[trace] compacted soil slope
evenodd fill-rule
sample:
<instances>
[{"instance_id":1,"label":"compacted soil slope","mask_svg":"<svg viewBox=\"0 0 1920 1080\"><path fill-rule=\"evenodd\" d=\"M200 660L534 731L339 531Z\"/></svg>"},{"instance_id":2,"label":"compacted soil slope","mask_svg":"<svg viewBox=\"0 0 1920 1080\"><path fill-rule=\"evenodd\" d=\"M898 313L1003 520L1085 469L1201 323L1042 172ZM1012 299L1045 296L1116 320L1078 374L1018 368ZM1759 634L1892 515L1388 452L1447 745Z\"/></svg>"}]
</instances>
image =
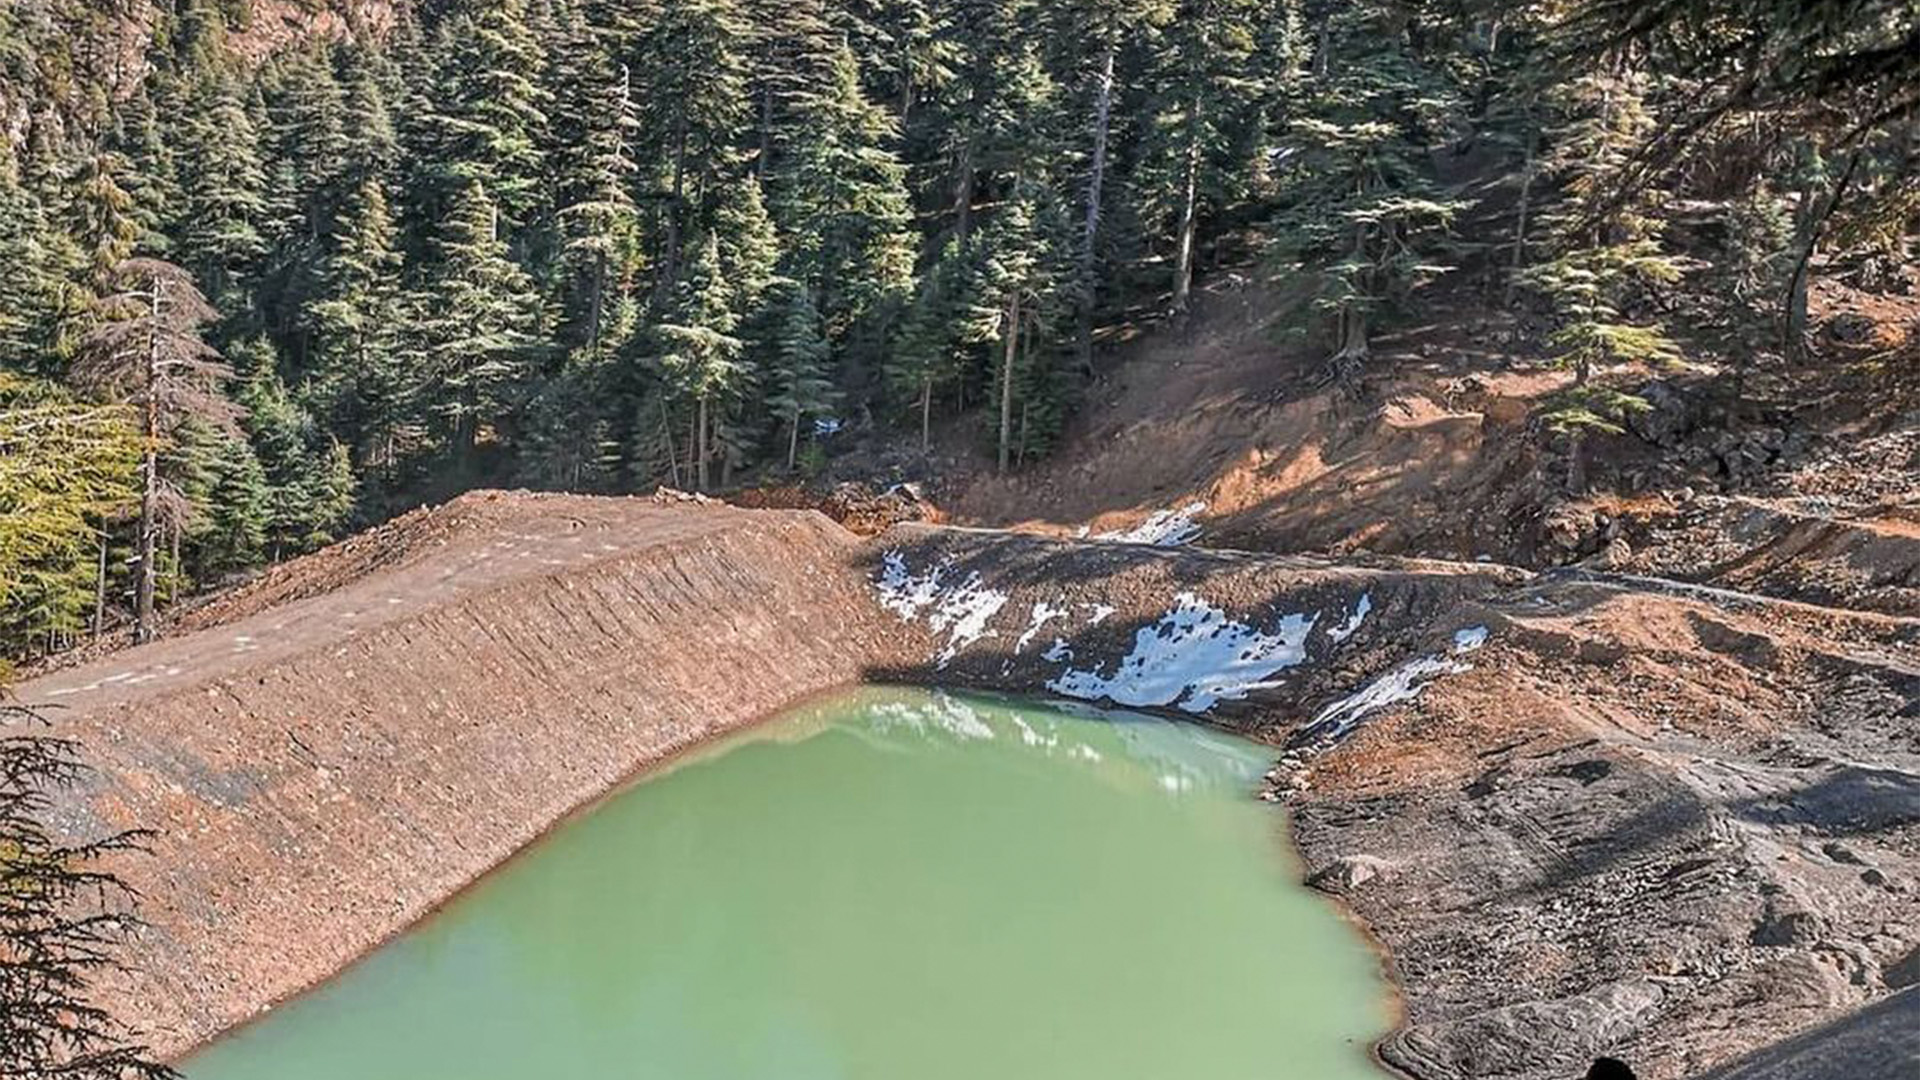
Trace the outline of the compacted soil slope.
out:
<instances>
[{"instance_id":1,"label":"compacted soil slope","mask_svg":"<svg viewBox=\"0 0 1920 1080\"><path fill-rule=\"evenodd\" d=\"M651 763L767 714L800 696L853 682L911 638L865 603L854 538L816 513L746 511L689 502L479 493L289 566L198 615L201 628L45 675L18 688L21 701L54 705L54 733L80 740L98 774L58 808L58 825L80 838L131 827L156 830L153 856L124 866L152 924L133 952L134 971L108 988L116 1014L136 1019L162 1053L179 1053L329 974L421 916L572 811Z\"/></svg>"}]
</instances>

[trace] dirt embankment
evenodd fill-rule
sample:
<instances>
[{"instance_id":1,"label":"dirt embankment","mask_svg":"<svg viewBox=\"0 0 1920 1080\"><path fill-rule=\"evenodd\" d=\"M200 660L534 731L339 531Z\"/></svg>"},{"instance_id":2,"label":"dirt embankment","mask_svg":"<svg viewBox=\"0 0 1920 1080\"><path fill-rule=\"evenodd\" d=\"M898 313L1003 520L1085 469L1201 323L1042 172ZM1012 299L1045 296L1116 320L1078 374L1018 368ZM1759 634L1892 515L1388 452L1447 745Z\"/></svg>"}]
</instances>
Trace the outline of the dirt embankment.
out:
<instances>
[{"instance_id":1,"label":"dirt embankment","mask_svg":"<svg viewBox=\"0 0 1920 1080\"><path fill-rule=\"evenodd\" d=\"M41 677L22 696L71 706L58 727L85 742L102 775L62 811L62 825L81 834L137 825L162 830L159 857L130 867L154 924L114 1002L178 1052L335 971L639 768L814 691L867 678L960 684L1165 710L1239 728L1286 748L1268 795L1290 802L1316 885L1341 895L1387 947L1407 1003L1406 1026L1381 1047L1384 1058L1422 1080L1562 1080L1601 1052L1626 1057L1648 1080L1678 1080L1760 1049L1742 1080L1782 1080L1810 1030L1884 1054L1917 1052L1879 1003L1920 977L1920 624L1608 575L1532 575L1495 565L1367 557L1276 556L900 525L868 545L816 514L735 509L697 501L474 495L288 567L194 614L199 630Z\"/></svg>"},{"instance_id":2,"label":"dirt embankment","mask_svg":"<svg viewBox=\"0 0 1920 1080\"><path fill-rule=\"evenodd\" d=\"M883 603L905 624L931 630L930 653L893 677L1003 687L1192 713L1291 747L1272 775L1273 797L1289 802L1315 885L1342 896L1385 945L1406 1001L1406 1025L1381 1046L1382 1058L1420 1080L1563 1080L1603 1054L1625 1058L1648 1080L1679 1080L1772 1046L1735 1076L1787 1080L1808 1058L1776 1044L1828 1024L1839 1078L1891 1080L1904 1072L1870 1065L1920 1055L1920 1032L1902 1034L1878 1002L1920 981L1920 623L1762 599L1678 584L1591 573L1535 575L1484 565L1389 559L1331 560L901 527L883 537L874 572Z\"/></svg>"},{"instance_id":3,"label":"dirt embankment","mask_svg":"<svg viewBox=\"0 0 1920 1080\"><path fill-rule=\"evenodd\" d=\"M1282 770L1300 841L1320 886L1343 896L1386 945L1407 998L1406 1026L1381 1046L1384 1059L1425 1080L1540 1080L1577 1075L1596 1054L1620 1056L1649 1080L1681 1080L1830 1023L1822 1070L1776 1048L1730 1074L1754 1080L1821 1077L1894 1080L1920 1056L1920 1031L1886 1024L1883 999L1920 981L1920 623L1792 605L1650 591L1638 583L1544 579L1486 605L1490 639L1469 670L1437 681L1419 700L1378 714L1347 741Z\"/></svg>"},{"instance_id":4,"label":"dirt embankment","mask_svg":"<svg viewBox=\"0 0 1920 1080\"><path fill-rule=\"evenodd\" d=\"M859 681L870 666L901 654L916 638L866 603L855 538L818 515L630 500L476 494L404 522L405 543L379 536L294 563L201 617L201 629L50 674L18 688L22 701L56 703L55 732L81 740L98 777L59 809L59 824L81 835L137 826L158 831L155 856L125 866L153 925L134 950L135 973L108 989L117 1014L136 1018L162 1053L179 1053L328 975L415 920L574 810L650 763L770 713L803 695ZM311 582L335 587L307 597Z\"/></svg>"},{"instance_id":5,"label":"dirt embankment","mask_svg":"<svg viewBox=\"0 0 1920 1080\"><path fill-rule=\"evenodd\" d=\"M1297 297L1269 284L1215 282L1186 326L1126 346L1050 459L1012 475L960 474L936 494L950 521L1054 533L1123 528L1157 511L1198 503L1208 544L1272 552L1372 553L1498 562L1538 569L1584 563L1753 590L1790 599L1920 616L1920 494L1914 466L1920 449L1920 383L1911 376L1920 341L1920 300L1881 303L1867 324L1885 333L1858 347L1831 340L1836 328L1861 317L1862 300L1828 284L1816 295L1815 318L1823 327L1819 355L1804 366L1733 372L1706 367L1686 372L1621 369L1608 377L1646 395L1650 409L1627 418L1621 434L1587 434L1576 451L1544 430L1538 414L1570 383L1519 319L1472 292L1435 302L1435 319L1379 337L1364 385L1350 394L1320 384L1321 355L1294 334L1306 316Z\"/></svg>"}]
</instances>

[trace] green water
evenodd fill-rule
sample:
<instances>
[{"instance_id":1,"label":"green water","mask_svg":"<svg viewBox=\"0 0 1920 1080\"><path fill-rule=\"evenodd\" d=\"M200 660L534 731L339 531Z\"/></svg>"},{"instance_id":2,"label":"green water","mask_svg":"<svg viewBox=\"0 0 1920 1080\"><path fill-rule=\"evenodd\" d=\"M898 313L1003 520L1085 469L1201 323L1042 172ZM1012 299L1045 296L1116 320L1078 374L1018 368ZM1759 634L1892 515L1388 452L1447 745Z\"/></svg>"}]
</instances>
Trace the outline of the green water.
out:
<instances>
[{"instance_id":1,"label":"green water","mask_svg":"<svg viewBox=\"0 0 1920 1080\"><path fill-rule=\"evenodd\" d=\"M189 1080L1199 1080L1376 1078L1364 1048L1388 1021L1376 964L1356 934L1294 880L1274 810L1247 797L1269 755L1252 745L1151 718L1109 717L918 691L868 688L801 711L622 793L495 874L439 915L313 994L286 1006L186 1063Z\"/></svg>"}]
</instances>

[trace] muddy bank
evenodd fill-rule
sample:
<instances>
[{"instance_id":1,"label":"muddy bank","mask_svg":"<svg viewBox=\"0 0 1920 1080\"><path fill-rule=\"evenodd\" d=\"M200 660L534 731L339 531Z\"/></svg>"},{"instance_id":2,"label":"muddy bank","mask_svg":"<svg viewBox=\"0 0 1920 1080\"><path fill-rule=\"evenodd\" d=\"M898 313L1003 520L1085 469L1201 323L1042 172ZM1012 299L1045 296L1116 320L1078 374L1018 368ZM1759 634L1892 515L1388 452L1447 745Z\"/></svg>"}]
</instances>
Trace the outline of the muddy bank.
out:
<instances>
[{"instance_id":1,"label":"muddy bank","mask_svg":"<svg viewBox=\"0 0 1920 1080\"><path fill-rule=\"evenodd\" d=\"M179 1052L345 965L638 768L779 709L797 696L860 680L965 685L1154 709L1238 728L1276 745L1273 797L1289 800L1314 882L1351 905L1388 949L1407 1002L1406 1025L1381 1047L1386 1060L1425 1080L1550 1080L1579 1075L1594 1053L1622 1055L1651 1080L1678 1080L1821 1029L1850 1046L1893 1028L1868 1009L1920 978L1920 623L1597 576L1534 576L1497 566L1412 560L1285 557L900 525L866 544L814 513L745 511L700 502L480 495L405 520L399 529L295 563L199 616L198 630L36 679L22 696L69 706L58 727L85 742L102 775L60 822L78 835L140 824L163 831L158 858L129 868L155 924L112 1002Z\"/></svg>"},{"instance_id":2,"label":"muddy bank","mask_svg":"<svg viewBox=\"0 0 1920 1080\"><path fill-rule=\"evenodd\" d=\"M404 551L347 574L333 592L267 605L245 616L41 678L19 688L21 700L57 703L56 732L82 740L99 773L91 787L61 807L59 824L81 836L135 825L159 831L155 857L125 866L152 924L132 956L138 972L109 987L110 1004L145 1028L161 1053L179 1053L333 972L420 917L573 810L653 761L771 713L804 695L853 682L914 638L861 599L867 586L851 563L858 541L820 516L635 500L474 495L452 503ZM326 577L355 553L326 552L291 573Z\"/></svg>"},{"instance_id":3,"label":"muddy bank","mask_svg":"<svg viewBox=\"0 0 1920 1080\"><path fill-rule=\"evenodd\" d=\"M1470 670L1437 682L1418 700L1373 716L1342 742L1282 776L1315 882L1352 905L1389 949L1407 1000L1406 1025L1380 1047L1387 1062L1429 1080L1575 1077L1596 1054L1620 1056L1651 1080L1690 1078L1757 1051L1755 1062L1728 1077L1846 1076L1866 1080L1908 1076L1920 1046L1875 1003L1914 982L1920 934L1920 664L1913 623L1790 605L1690 600L1597 581L1540 582L1487 604L1490 639ZM1823 1072L1764 1048L1827 1025Z\"/></svg>"},{"instance_id":4,"label":"muddy bank","mask_svg":"<svg viewBox=\"0 0 1920 1080\"><path fill-rule=\"evenodd\" d=\"M1885 1015L1920 973L1920 622L1597 573L1532 576L1492 566L1384 559L1330 561L902 527L884 536L872 572L881 601L902 623L931 631L933 653L892 677L1006 687L1200 715L1287 747L1269 793L1290 803L1314 884L1348 903L1387 948L1407 1005L1406 1024L1379 1047L1386 1061L1422 1080L1550 1080L1581 1075L1596 1055L1622 1056L1650 1080L1679 1080L1721 1066L1742 1077L1788 1077L1820 1053L1855 1080L1902 1079L1920 1047ZM1813 1030L1823 1052L1784 1043Z\"/></svg>"}]
</instances>

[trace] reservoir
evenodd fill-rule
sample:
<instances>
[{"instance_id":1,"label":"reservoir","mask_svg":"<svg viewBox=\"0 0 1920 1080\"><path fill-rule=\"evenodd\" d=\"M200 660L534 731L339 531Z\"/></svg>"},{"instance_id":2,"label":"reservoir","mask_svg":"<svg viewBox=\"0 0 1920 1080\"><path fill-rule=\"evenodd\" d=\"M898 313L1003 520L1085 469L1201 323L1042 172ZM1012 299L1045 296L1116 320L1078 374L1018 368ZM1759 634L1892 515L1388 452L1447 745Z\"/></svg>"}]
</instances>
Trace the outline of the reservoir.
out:
<instances>
[{"instance_id":1,"label":"reservoir","mask_svg":"<svg viewBox=\"0 0 1920 1080\"><path fill-rule=\"evenodd\" d=\"M1389 1026L1388 996L1372 952L1326 901L1299 885L1275 809L1249 797L1271 752L1199 727L1146 717L915 690L864 688L818 702L678 762L573 820L418 926L313 993L282 1006L183 1064L189 1080L1246 1080L1379 1080L1365 1048Z\"/></svg>"}]
</instances>

